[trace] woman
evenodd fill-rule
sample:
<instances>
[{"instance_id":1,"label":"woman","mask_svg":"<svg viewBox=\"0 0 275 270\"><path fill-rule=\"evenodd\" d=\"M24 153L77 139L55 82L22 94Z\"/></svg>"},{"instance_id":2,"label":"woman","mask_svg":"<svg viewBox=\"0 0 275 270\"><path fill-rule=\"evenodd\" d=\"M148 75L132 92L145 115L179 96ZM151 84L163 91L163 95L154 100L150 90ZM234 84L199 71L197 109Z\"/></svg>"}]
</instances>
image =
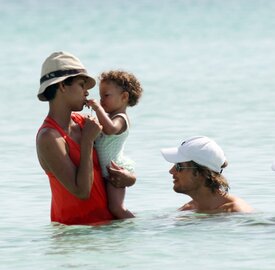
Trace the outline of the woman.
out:
<instances>
[{"instance_id":1,"label":"woman","mask_svg":"<svg viewBox=\"0 0 275 270\"><path fill-rule=\"evenodd\" d=\"M108 209L105 188L102 178L99 164L96 153L93 147L94 141L102 128L95 118L78 114L73 112L82 110L84 105L88 102L87 98L89 89L95 86L95 80L89 75L79 59L71 54L63 52L57 52L50 55L43 64L42 68L38 98L42 101L49 101L49 111L47 116L37 134L37 154L41 166L49 178L52 195L51 212L51 221L66 224L93 224L105 222L114 219ZM115 186L119 186L123 187L133 185L135 181L135 177L125 170L113 164L113 168L109 168L112 182Z\"/></svg>"}]
</instances>

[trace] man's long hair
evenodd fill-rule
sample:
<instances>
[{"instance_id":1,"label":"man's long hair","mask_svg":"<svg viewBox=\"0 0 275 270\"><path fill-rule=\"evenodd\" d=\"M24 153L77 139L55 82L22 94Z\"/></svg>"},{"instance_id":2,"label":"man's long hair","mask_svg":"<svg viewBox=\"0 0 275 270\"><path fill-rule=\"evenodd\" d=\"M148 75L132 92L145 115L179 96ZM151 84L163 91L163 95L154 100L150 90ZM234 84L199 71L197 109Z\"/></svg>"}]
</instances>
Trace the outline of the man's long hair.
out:
<instances>
[{"instance_id":1,"label":"man's long hair","mask_svg":"<svg viewBox=\"0 0 275 270\"><path fill-rule=\"evenodd\" d=\"M195 167L194 172L197 172L202 175L205 179L205 186L211 189L212 192L214 193L218 191L225 193L228 193L229 188L230 188L228 183L226 179L222 174L222 169L226 167L228 165L227 160L223 165L220 173L215 172L204 166L202 166L193 161L191 161L189 162L191 167Z\"/></svg>"}]
</instances>

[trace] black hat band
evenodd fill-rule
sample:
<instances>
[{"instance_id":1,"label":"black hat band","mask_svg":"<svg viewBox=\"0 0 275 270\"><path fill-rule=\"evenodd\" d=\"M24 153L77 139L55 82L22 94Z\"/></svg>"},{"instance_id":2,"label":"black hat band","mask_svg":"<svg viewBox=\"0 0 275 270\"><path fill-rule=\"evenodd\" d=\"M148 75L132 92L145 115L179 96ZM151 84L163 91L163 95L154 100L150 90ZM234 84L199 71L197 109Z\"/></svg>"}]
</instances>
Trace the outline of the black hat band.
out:
<instances>
[{"instance_id":1,"label":"black hat band","mask_svg":"<svg viewBox=\"0 0 275 270\"><path fill-rule=\"evenodd\" d=\"M43 76L40 80L40 84L41 84L48 80L55 78L71 75L75 75L81 73L87 73L86 69L74 69L70 70L59 70L51 72Z\"/></svg>"}]
</instances>

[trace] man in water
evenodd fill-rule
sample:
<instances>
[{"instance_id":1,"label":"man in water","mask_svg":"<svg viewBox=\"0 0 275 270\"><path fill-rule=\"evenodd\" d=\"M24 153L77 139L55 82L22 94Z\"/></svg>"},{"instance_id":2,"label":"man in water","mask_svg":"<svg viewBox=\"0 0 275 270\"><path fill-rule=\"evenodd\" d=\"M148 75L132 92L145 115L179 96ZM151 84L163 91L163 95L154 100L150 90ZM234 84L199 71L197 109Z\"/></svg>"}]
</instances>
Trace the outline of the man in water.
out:
<instances>
[{"instance_id":1,"label":"man in water","mask_svg":"<svg viewBox=\"0 0 275 270\"><path fill-rule=\"evenodd\" d=\"M252 212L252 208L243 200L235 196L228 194L229 185L226 179L222 174L222 170L228 165L223 150L214 141L207 137L201 136L199 137L192 137L182 143L179 147L163 149L161 151L162 154L167 161L174 164L174 165L169 172L173 176L174 190L175 192L185 194L191 197L191 201L183 205L179 210L194 210L203 213L239 212Z\"/></svg>"}]
</instances>

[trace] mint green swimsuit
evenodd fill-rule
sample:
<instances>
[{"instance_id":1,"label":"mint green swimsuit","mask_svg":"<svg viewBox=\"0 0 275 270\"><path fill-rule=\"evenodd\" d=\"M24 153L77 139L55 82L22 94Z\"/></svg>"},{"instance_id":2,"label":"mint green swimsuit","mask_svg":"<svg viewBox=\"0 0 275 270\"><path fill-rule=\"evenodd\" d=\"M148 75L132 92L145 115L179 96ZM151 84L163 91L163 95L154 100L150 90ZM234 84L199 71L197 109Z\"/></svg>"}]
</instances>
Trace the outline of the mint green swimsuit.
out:
<instances>
[{"instance_id":1,"label":"mint green swimsuit","mask_svg":"<svg viewBox=\"0 0 275 270\"><path fill-rule=\"evenodd\" d=\"M102 171L103 177L108 178L108 172L105 166L109 166L111 161L113 161L122 167L134 173L134 162L128 158L123 155L124 148L125 142L128 136L129 132L129 123L126 114L120 113L113 116L112 119L118 116L122 116L126 123L126 129L122 134L107 135L102 132L97 138L95 142L95 147L97 151Z\"/></svg>"}]
</instances>

